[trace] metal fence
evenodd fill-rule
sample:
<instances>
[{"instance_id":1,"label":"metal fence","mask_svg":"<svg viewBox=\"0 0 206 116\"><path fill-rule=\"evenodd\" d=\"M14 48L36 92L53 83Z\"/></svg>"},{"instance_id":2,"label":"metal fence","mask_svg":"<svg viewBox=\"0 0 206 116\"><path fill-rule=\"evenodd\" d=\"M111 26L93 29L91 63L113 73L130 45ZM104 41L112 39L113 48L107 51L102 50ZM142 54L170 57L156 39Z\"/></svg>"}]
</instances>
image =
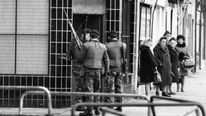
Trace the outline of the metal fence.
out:
<instances>
[{"instance_id":1,"label":"metal fence","mask_svg":"<svg viewBox=\"0 0 206 116\"><path fill-rule=\"evenodd\" d=\"M22 89L27 90L29 91L25 91L21 96L20 101L19 113L14 115L22 115L23 103L25 96L30 95L46 95L48 99L48 114L45 115L52 115L52 101L51 96L54 95L61 95L70 96L74 95L79 96L90 96L109 97L132 97L139 98L135 100L144 100L147 102L143 103L85 103L87 102L82 103L78 103L72 106L71 113L72 116L74 116L76 111L77 107L84 106L96 106L100 107L103 116L105 116L107 114L111 114L119 116L126 116L126 114L117 111L112 109L106 108L107 107L121 106L124 107L146 107L148 108L147 115L150 116L151 114L154 116L156 116L156 112L155 108L158 107L170 107L174 106L177 107L194 106L194 108L184 114L184 116L186 116L194 112L195 112L196 116L205 116L205 110L202 104L194 101L192 101L181 99L166 97L154 96L148 97L143 95L133 94L122 94L102 93L98 93L78 92L53 92L48 90L47 88L39 86L0 86L0 89L19 90L19 89L22 90ZM157 103L153 102L156 100L162 100L171 101L168 103L169 102L163 103Z\"/></svg>"}]
</instances>

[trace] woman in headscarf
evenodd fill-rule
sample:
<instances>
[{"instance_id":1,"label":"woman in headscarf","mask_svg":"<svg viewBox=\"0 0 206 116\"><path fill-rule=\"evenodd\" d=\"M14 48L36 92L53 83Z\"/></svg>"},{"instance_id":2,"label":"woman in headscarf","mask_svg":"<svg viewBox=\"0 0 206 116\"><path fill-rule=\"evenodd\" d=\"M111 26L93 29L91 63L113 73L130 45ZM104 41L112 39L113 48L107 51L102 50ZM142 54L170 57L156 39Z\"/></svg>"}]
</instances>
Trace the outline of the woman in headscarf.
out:
<instances>
[{"instance_id":1,"label":"woman in headscarf","mask_svg":"<svg viewBox=\"0 0 206 116\"><path fill-rule=\"evenodd\" d=\"M150 86L152 81L153 83L154 79L154 75L155 69L157 65L153 54L150 48L151 46L152 48L152 40L150 39L146 39L148 40L144 40L143 44L140 48L140 53L141 51L140 58L140 82L145 85L145 94L148 95L149 95L150 91Z\"/></svg>"}]
</instances>

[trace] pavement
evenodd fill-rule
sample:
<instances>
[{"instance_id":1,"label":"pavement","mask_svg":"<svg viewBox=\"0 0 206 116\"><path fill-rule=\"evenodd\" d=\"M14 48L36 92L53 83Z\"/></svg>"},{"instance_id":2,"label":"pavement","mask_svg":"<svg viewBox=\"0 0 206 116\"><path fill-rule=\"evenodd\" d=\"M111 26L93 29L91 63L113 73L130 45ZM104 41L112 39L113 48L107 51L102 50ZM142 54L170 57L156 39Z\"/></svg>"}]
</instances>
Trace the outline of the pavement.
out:
<instances>
[{"instance_id":1,"label":"pavement","mask_svg":"<svg viewBox=\"0 0 206 116\"><path fill-rule=\"evenodd\" d=\"M194 101L201 103L204 107L206 110L206 73L206 69L201 69L203 70L197 70L197 72L193 74L190 71L189 76L185 77L185 85L184 92L176 92L176 83L173 84L172 87L173 92L177 93L175 94L177 95L173 95L172 98L176 98L183 99L187 100ZM193 110L194 107L159 107L158 106L157 111L158 116L182 116L189 112ZM145 116L147 115L146 112L147 111L146 108L144 113L142 109L138 110L135 108L125 108L124 113L130 115L128 116L132 116L135 114L141 114L141 116ZM139 91L140 94L144 94L144 85L140 86ZM164 101L161 100L156 102L160 103L169 103L168 101ZM150 94L152 95L155 95L155 91L153 88ZM133 103L136 101L131 99L129 100L126 101L132 103ZM193 111L193 113L188 116L191 116L195 115L194 113Z\"/></svg>"},{"instance_id":2,"label":"pavement","mask_svg":"<svg viewBox=\"0 0 206 116\"><path fill-rule=\"evenodd\" d=\"M176 91L176 84L174 83L172 87L172 90L177 93L175 94L177 95L173 95L172 98L177 98L189 100L194 101L196 101L202 104L203 104L204 108L206 108L206 82L206 69L201 69L203 70L197 70L197 72L195 74L191 73L190 74L185 80L185 87L184 92L177 92ZM155 108L157 116L182 116L188 114L190 114L187 116L194 116L195 114L195 112L189 112L195 108L197 108L193 106L185 107L187 106L182 107L176 106L169 107L157 107ZM139 116L147 116L148 114L147 115L148 108L144 107L124 107L122 113L127 115L130 116L138 115ZM23 112L25 115L43 115L47 113L47 109L29 108L25 108L24 107ZM70 114L70 108L66 109L53 109L52 111L54 115L55 116L71 115ZM0 108L0 114L5 114L7 111L7 114L14 114L18 112L18 109L14 108ZM125 99L124 103L145 103L145 101L141 99L136 99L130 98L132 99ZM154 103L170 103L170 102L162 100L158 100ZM144 86L140 86L140 93L143 94L144 94ZM126 92L126 89L128 94L129 85L128 87L124 87L126 88L125 90ZM152 89L151 94L152 95L154 95L154 89Z\"/></svg>"}]
</instances>

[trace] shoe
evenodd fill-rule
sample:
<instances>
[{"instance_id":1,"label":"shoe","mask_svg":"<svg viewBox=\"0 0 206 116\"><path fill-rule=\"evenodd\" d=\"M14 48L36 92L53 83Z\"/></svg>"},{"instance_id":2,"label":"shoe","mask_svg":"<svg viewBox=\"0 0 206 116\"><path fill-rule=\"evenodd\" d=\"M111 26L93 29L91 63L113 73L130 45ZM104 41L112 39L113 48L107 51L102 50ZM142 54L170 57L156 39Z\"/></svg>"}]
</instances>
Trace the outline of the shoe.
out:
<instances>
[{"instance_id":1,"label":"shoe","mask_svg":"<svg viewBox=\"0 0 206 116\"><path fill-rule=\"evenodd\" d=\"M172 95L176 95L176 93L172 92L166 94Z\"/></svg>"},{"instance_id":2,"label":"shoe","mask_svg":"<svg viewBox=\"0 0 206 116\"><path fill-rule=\"evenodd\" d=\"M184 92L183 88L182 90L181 88L181 92Z\"/></svg>"},{"instance_id":3,"label":"shoe","mask_svg":"<svg viewBox=\"0 0 206 116\"><path fill-rule=\"evenodd\" d=\"M100 115L100 110L96 109L95 111L95 115Z\"/></svg>"},{"instance_id":4,"label":"shoe","mask_svg":"<svg viewBox=\"0 0 206 116\"><path fill-rule=\"evenodd\" d=\"M83 112L84 113L79 113L79 116L93 116L93 113Z\"/></svg>"},{"instance_id":5,"label":"shoe","mask_svg":"<svg viewBox=\"0 0 206 116\"><path fill-rule=\"evenodd\" d=\"M116 110L120 112L122 112L122 106L121 108L120 106L115 109Z\"/></svg>"},{"instance_id":6,"label":"shoe","mask_svg":"<svg viewBox=\"0 0 206 116\"><path fill-rule=\"evenodd\" d=\"M162 92L162 96L168 97L172 97L166 93L167 92Z\"/></svg>"},{"instance_id":7,"label":"shoe","mask_svg":"<svg viewBox=\"0 0 206 116\"><path fill-rule=\"evenodd\" d=\"M154 93L157 95L155 96L159 96L159 92Z\"/></svg>"}]
</instances>

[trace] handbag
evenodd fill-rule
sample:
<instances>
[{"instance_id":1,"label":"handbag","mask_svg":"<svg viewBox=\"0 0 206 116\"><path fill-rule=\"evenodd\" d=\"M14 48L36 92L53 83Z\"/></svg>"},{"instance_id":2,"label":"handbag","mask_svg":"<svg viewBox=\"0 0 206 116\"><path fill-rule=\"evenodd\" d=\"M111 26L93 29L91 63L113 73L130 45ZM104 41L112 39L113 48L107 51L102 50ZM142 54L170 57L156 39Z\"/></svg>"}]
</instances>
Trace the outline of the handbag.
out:
<instances>
[{"instance_id":1,"label":"handbag","mask_svg":"<svg viewBox=\"0 0 206 116\"><path fill-rule=\"evenodd\" d=\"M194 67L195 66L195 62L193 60L189 59L183 61L183 66L185 69L189 69Z\"/></svg>"},{"instance_id":2,"label":"handbag","mask_svg":"<svg viewBox=\"0 0 206 116\"><path fill-rule=\"evenodd\" d=\"M160 73L157 71L155 71L154 74L154 84L158 84L162 83L162 79Z\"/></svg>"}]
</instances>

